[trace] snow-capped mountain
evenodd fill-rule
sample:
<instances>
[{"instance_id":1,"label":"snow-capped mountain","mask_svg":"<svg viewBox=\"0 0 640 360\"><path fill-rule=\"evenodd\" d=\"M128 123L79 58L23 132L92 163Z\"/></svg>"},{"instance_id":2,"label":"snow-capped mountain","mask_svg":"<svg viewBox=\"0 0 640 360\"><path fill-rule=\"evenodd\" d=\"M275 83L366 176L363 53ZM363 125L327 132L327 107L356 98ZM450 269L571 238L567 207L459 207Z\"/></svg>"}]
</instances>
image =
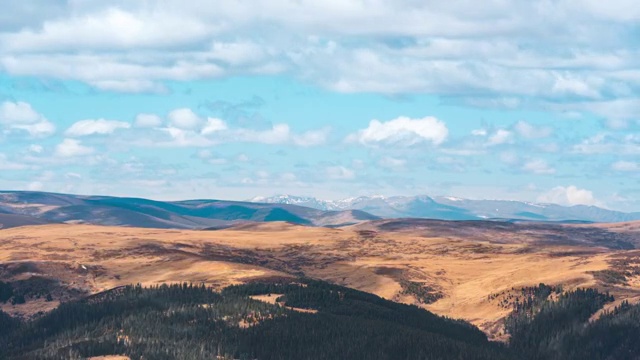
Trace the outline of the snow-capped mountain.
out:
<instances>
[{"instance_id":1,"label":"snow-capped mountain","mask_svg":"<svg viewBox=\"0 0 640 360\"><path fill-rule=\"evenodd\" d=\"M265 203L290 204L315 208L322 210L361 210L380 217L391 218L411 217L418 218L431 218L447 220L513 219L541 221L573 221L614 222L640 220L640 213L627 213L605 209L593 206L578 205L569 207L552 204L541 204L517 201L497 200L474 200L445 196L394 196L390 197L380 196L363 196L337 200L322 200L312 197L304 197L289 195L280 195L271 197L257 197L249 201Z\"/></svg>"}]
</instances>

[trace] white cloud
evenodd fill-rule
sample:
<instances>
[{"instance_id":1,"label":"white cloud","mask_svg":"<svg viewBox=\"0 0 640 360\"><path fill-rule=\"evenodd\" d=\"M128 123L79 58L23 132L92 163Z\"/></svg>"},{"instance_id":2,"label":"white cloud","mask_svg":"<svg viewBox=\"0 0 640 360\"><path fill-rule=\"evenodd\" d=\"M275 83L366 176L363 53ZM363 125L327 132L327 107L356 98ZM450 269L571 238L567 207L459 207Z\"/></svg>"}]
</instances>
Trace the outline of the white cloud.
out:
<instances>
[{"instance_id":1,"label":"white cloud","mask_svg":"<svg viewBox=\"0 0 640 360\"><path fill-rule=\"evenodd\" d=\"M524 171L536 174L553 174L557 171L544 160L542 159L534 159L526 162L522 168Z\"/></svg>"},{"instance_id":2,"label":"white cloud","mask_svg":"<svg viewBox=\"0 0 640 360\"><path fill-rule=\"evenodd\" d=\"M624 129L628 127L630 123L640 120L640 97L635 94L619 94L612 98L594 101L587 101L551 104L547 106L552 110L567 112L574 114L592 113L606 120L604 124L613 129ZM631 88L636 87L640 84L640 76L637 78L630 79L619 85L620 86Z\"/></svg>"},{"instance_id":3,"label":"white cloud","mask_svg":"<svg viewBox=\"0 0 640 360\"><path fill-rule=\"evenodd\" d=\"M145 140L141 145L159 147L206 147L214 145L215 142L196 132L191 130L187 130L176 127L167 127L158 129L163 135L168 135L169 139L155 140Z\"/></svg>"},{"instance_id":4,"label":"white cloud","mask_svg":"<svg viewBox=\"0 0 640 360\"><path fill-rule=\"evenodd\" d=\"M186 108L182 108L171 111L168 115L168 119L171 125L179 129L188 130L194 130L199 128L203 125L203 120L190 109Z\"/></svg>"},{"instance_id":5,"label":"white cloud","mask_svg":"<svg viewBox=\"0 0 640 360\"><path fill-rule=\"evenodd\" d=\"M73 172L69 172L64 175L64 177L67 179L72 179L70 180L78 179L82 179L82 175Z\"/></svg>"},{"instance_id":6,"label":"white cloud","mask_svg":"<svg viewBox=\"0 0 640 360\"><path fill-rule=\"evenodd\" d=\"M0 153L0 170L4 171L11 170L21 170L29 168L24 164L11 161L7 158L6 154Z\"/></svg>"},{"instance_id":7,"label":"white cloud","mask_svg":"<svg viewBox=\"0 0 640 360\"><path fill-rule=\"evenodd\" d=\"M70 13L68 18L46 21L38 31L27 28L13 34L5 40L5 46L9 51L20 52L36 51L75 50L79 48L99 50L140 48L149 47L165 47L189 41L205 34L206 28L205 24L194 22L192 18L181 18L159 8L154 12L134 11L128 11L113 7L109 7L95 12L78 15Z\"/></svg>"},{"instance_id":8,"label":"white cloud","mask_svg":"<svg viewBox=\"0 0 640 360\"><path fill-rule=\"evenodd\" d=\"M30 182L27 186L27 190L30 191L40 191L44 189L44 184L40 181L32 181L34 182Z\"/></svg>"},{"instance_id":9,"label":"white cloud","mask_svg":"<svg viewBox=\"0 0 640 360\"><path fill-rule=\"evenodd\" d=\"M527 122L523 121L519 121L519 122L515 124L514 128L517 133L521 136L531 139L535 139L549 137L553 133L553 129L547 126L533 125Z\"/></svg>"},{"instance_id":10,"label":"white cloud","mask_svg":"<svg viewBox=\"0 0 640 360\"><path fill-rule=\"evenodd\" d=\"M378 162L378 164L382 167L392 169L399 169L403 168L406 164L408 162L404 159L401 159L388 156L383 156Z\"/></svg>"},{"instance_id":11,"label":"white cloud","mask_svg":"<svg viewBox=\"0 0 640 360\"><path fill-rule=\"evenodd\" d=\"M14 125L9 128L26 131L31 136L37 138L47 137L53 135L55 132L55 125L48 121L44 120L37 123L25 125Z\"/></svg>"},{"instance_id":12,"label":"white cloud","mask_svg":"<svg viewBox=\"0 0 640 360\"><path fill-rule=\"evenodd\" d=\"M571 206L576 205L597 205L601 206L600 202L595 199L592 192L588 190L578 188L573 185L565 187L558 186L543 194L538 197L538 202L549 203L554 203L562 205L567 205Z\"/></svg>"},{"instance_id":13,"label":"white cloud","mask_svg":"<svg viewBox=\"0 0 640 360\"><path fill-rule=\"evenodd\" d=\"M545 142L543 143L538 143L536 144L536 148L544 152L549 153L557 153L560 149L560 147L558 143L554 142Z\"/></svg>"},{"instance_id":14,"label":"white cloud","mask_svg":"<svg viewBox=\"0 0 640 360\"><path fill-rule=\"evenodd\" d=\"M29 146L29 151L33 153L39 154L43 152L44 150L43 146L38 144L33 144Z\"/></svg>"},{"instance_id":15,"label":"white cloud","mask_svg":"<svg viewBox=\"0 0 640 360\"><path fill-rule=\"evenodd\" d=\"M519 161L519 157L517 153L513 152L502 152L499 157L500 161L506 164L512 165L517 163Z\"/></svg>"},{"instance_id":16,"label":"white cloud","mask_svg":"<svg viewBox=\"0 0 640 360\"><path fill-rule=\"evenodd\" d=\"M217 118L208 118L206 123L202 129L200 134L207 135L212 134L220 131L227 130L228 128L227 124L222 120Z\"/></svg>"},{"instance_id":17,"label":"white cloud","mask_svg":"<svg viewBox=\"0 0 640 360\"><path fill-rule=\"evenodd\" d=\"M80 141L75 139L69 139L67 138L57 145L55 149L54 155L58 157L73 157L89 155L95 152L93 148L82 145Z\"/></svg>"},{"instance_id":18,"label":"white cloud","mask_svg":"<svg viewBox=\"0 0 640 360\"><path fill-rule=\"evenodd\" d=\"M640 170L640 163L628 161L620 160L612 164L611 168L617 171L628 172L639 172Z\"/></svg>"},{"instance_id":19,"label":"white cloud","mask_svg":"<svg viewBox=\"0 0 640 360\"><path fill-rule=\"evenodd\" d=\"M107 80L89 81L90 85L100 90L127 93L167 93L168 89L164 85L154 81L138 79L131 79L129 80Z\"/></svg>"},{"instance_id":20,"label":"white cloud","mask_svg":"<svg viewBox=\"0 0 640 360\"><path fill-rule=\"evenodd\" d=\"M228 163L227 159L221 157L217 155L212 151L207 149L202 149L196 153L196 156L200 159L207 163L214 165L220 165Z\"/></svg>"},{"instance_id":21,"label":"white cloud","mask_svg":"<svg viewBox=\"0 0 640 360\"><path fill-rule=\"evenodd\" d=\"M48 121L45 117L34 110L29 103L17 101L19 102L4 101L0 106L0 125L9 131L21 130L26 132L33 137L46 137L51 135L55 132L55 128L54 124Z\"/></svg>"},{"instance_id":22,"label":"white cloud","mask_svg":"<svg viewBox=\"0 0 640 360\"><path fill-rule=\"evenodd\" d=\"M135 130L130 135L139 134L130 143L139 146L162 147L205 147L222 143L244 142L270 144L290 144L303 147L320 145L326 142L330 129L324 128L300 133L296 133L291 130L288 124L280 123L266 129L255 129L239 127L230 127L223 119L211 117L204 118L188 108L182 108L171 111L167 116L169 125L162 127L163 120L158 116L153 114L139 114L134 121Z\"/></svg>"},{"instance_id":23,"label":"white cloud","mask_svg":"<svg viewBox=\"0 0 640 360\"><path fill-rule=\"evenodd\" d=\"M7 74L79 80L101 90L127 92L166 92L165 80L183 81L227 76L282 73L338 91L401 94L416 92L441 95L481 106L552 108L561 111L591 112L606 117L615 127L637 118L638 58L637 49L628 43L635 35L638 11L632 0L613 0L603 3L592 0L514 1L489 0L480 4L469 0L425 5L415 1L327 2L275 0L258 0L249 2L224 2L210 10L203 1L165 1L152 3L129 1L116 4L80 1L57 2L53 5L26 6L23 1L10 2L2 9L8 14L0 19L0 68Z\"/></svg>"},{"instance_id":24,"label":"white cloud","mask_svg":"<svg viewBox=\"0 0 640 360\"><path fill-rule=\"evenodd\" d=\"M572 150L574 153L585 154L626 154L631 155L640 154L640 134L630 133L626 133L622 134L618 133L599 133L582 141L582 142L573 146Z\"/></svg>"},{"instance_id":25,"label":"white cloud","mask_svg":"<svg viewBox=\"0 0 640 360\"><path fill-rule=\"evenodd\" d=\"M288 142L290 139L291 134L289 126L286 124L275 124L272 128L267 130L239 129L233 131L234 136L237 141L271 144L280 144Z\"/></svg>"},{"instance_id":26,"label":"white cloud","mask_svg":"<svg viewBox=\"0 0 640 360\"><path fill-rule=\"evenodd\" d=\"M351 167L355 169L360 170L364 169L366 166L365 162L363 160L359 159L353 159L351 163Z\"/></svg>"},{"instance_id":27,"label":"white cloud","mask_svg":"<svg viewBox=\"0 0 640 360\"><path fill-rule=\"evenodd\" d=\"M42 116L33 109L30 104L23 102L15 102L5 101L0 106L0 122L7 124L9 123L26 124L32 124L41 121Z\"/></svg>"},{"instance_id":28,"label":"white cloud","mask_svg":"<svg viewBox=\"0 0 640 360\"><path fill-rule=\"evenodd\" d=\"M131 125L126 122L111 120L99 119L95 120L91 119L85 119L87 120L82 120L75 123L65 131L65 135L71 137L79 137L91 135L102 135L111 134L118 129L128 129Z\"/></svg>"},{"instance_id":29,"label":"white cloud","mask_svg":"<svg viewBox=\"0 0 640 360\"><path fill-rule=\"evenodd\" d=\"M587 97L596 99L600 97L598 90L593 87L593 85L588 83L588 81L576 77L570 78L563 76L557 76L553 84L551 91L560 95L574 95Z\"/></svg>"},{"instance_id":30,"label":"white cloud","mask_svg":"<svg viewBox=\"0 0 640 360\"><path fill-rule=\"evenodd\" d=\"M154 128L162 126L162 118L157 115L153 114L141 113L136 116L134 123L135 126L139 128Z\"/></svg>"},{"instance_id":31,"label":"white cloud","mask_svg":"<svg viewBox=\"0 0 640 360\"><path fill-rule=\"evenodd\" d=\"M487 145L490 146L498 145L507 143L511 141L512 139L512 134L510 131L503 129L498 129L497 131L488 138Z\"/></svg>"},{"instance_id":32,"label":"white cloud","mask_svg":"<svg viewBox=\"0 0 640 360\"><path fill-rule=\"evenodd\" d=\"M338 180L349 180L355 178L355 173L354 171L343 166L330 166L325 169L327 177L331 179Z\"/></svg>"},{"instance_id":33,"label":"white cloud","mask_svg":"<svg viewBox=\"0 0 640 360\"><path fill-rule=\"evenodd\" d=\"M307 147L312 146L316 146L321 145L325 143L330 132L330 128L322 128L324 129L312 130L302 133L298 135L294 134L292 137L293 143L299 146Z\"/></svg>"},{"instance_id":34,"label":"white cloud","mask_svg":"<svg viewBox=\"0 0 640 360\"><path fill-rule=\"evenodd\" d=\"M288 173L282 173L280 176L280 180L286 183L287 182L293 182L298 180L296 175L290 172L286 172Z\"/></svg>"},{"instance_id":35,"label":"white cloud","mask_svg":"<svg viewBox=\"0 0 640 360\"><path fill-rule=\"evenodd\" d=\"M407 147L421 143L430 143L434 145L439 145L446 140L448 134L448 130L445 123L434 117L427 117L415 119L404 117L399 117L386 122L382 122L378 120L371 120L368 127L350 135L346 140L352 142L358 142L364 145L376 146L381 145L391 145L403 147Z\"/></svg>"},{"instance_id":36,"label":"white cloud","mask_svg":"<svg viewBox=\"0 0 640 360\"><path fill-rule=\"evenodd\" d=\"M291 144L303 147L317 146L325 143L330 130L329 128L325 128L316 130L312 130L298 134L291 131L289 125L281 123L273 125L270 129L258 130L243 128L230 129L228 134L224 136L224 141L229 142L233 141L269 144Z\"/></svg>"}]
</instances>

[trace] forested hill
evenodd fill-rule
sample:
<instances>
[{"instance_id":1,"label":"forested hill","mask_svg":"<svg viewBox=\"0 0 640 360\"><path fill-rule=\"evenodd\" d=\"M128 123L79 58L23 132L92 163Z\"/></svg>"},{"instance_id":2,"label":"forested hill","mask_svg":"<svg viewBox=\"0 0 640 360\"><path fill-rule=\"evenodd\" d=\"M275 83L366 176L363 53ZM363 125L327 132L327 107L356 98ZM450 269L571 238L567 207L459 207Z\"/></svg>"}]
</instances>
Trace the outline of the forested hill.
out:
<instances>
[{"instance_id":1,"label":"forested hill","mask_svg":"<svg viewBox=\"0 0 640 360\"><path fill-rule=\"evenodd\" d=\"M612 300L610 296L590 289L563 293L556 291L555 299L544 285L533 289L532 294L507 320L506 327L511 336L510 344L492 343L476 328L464 322L440 317L418 307L391 302L370 294L313 280L302 280L296 283L257 283L227 288L220 293L204 287L185 284L150 288L127 286L74 302L65 303L50 313L29 322L21 322L0 312L0 359L77 359L105 355L124 355L134 359L459 359L640 359L640 307L624 304L589 324L588 318L605 303ZM257 295L275 301L270 303L252 299Z\"/></svg>"},{"instance_id":2,"label":"forested hill","mask_svg":"<svg viewBox=\"0 0 640 360\"><path fill-rule=\"evenodd\" d=\"M122 354L134 359L214 359L218 356L225 359L412 359L439 358L474 359L503 359L500 346L490 343L478 329L466 323L439 317L417 307L394 303L366 293L313 281L307 281L303 284L275 285L257 284L230 288L219 294L207 288L189 285L148 288L133 286L123 288L78 302L64 304L44 317L28 323L19 323L6 317L1 318L0 329L4 329L0 346L7 359L76 359L109 354ZM315 308L318 313L305 313L250 299L248 294L283 293L282 301L300 308Z\"/></svg>"}]
</instances>

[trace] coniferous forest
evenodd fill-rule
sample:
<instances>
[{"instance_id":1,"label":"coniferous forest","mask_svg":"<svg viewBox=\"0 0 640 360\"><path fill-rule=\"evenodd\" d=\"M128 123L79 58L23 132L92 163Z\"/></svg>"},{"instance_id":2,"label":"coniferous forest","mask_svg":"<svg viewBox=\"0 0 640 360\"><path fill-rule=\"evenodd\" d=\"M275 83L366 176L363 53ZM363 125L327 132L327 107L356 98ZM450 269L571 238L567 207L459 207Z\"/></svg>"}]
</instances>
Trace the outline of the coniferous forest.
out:
<instances>
[{"instance_id":1,"label":"coniferous forest","mask_svg":"<svg viewBox=\"0 0 640 360\"><path fill-rule=\"evenodd\" d=\"M465 322L441 317L415 306L391 302L371 294L318 281L305 279L295 283L273 282L233 286L218 292L200 285L186 284L145 288L138 285L118 288L74 302L63 303L55 310L31 321L21 322L0 311L0 359L79 359L103 355L125 355L133 359L519 359L640 359L640 307L625 303L590 323L589 318L613 297L591 289L579 289L550 298L551 291L543 284L531 291L532 296L505 320L505 328L510 336L509 344L490 342L480 330ZM250 295L277 295L276 304L253 300Z\"/></svg>"}]
</instances>

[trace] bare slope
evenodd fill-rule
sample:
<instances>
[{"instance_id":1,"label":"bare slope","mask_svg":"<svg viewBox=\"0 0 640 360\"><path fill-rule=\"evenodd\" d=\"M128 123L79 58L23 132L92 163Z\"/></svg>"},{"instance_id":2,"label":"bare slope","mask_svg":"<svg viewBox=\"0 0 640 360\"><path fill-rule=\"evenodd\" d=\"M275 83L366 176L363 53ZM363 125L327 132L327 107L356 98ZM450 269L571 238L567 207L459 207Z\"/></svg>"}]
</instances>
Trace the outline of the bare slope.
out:
<instances>
[{"instance_id":1,"label":"bare slope","mask_svg":"<svg viewBox=\"0 0 640 360\"><path fill-rule=\"evenodd\" d=\"M12 313L31 313L55 306L55 302L92 293L130 283L152 284L189 281L221 286L272 277L311 276L377 294L389 299L421 305L439 314L467 319L497 338L501 332L501 318L509 314L511 297L520 288L541 283L562 284L568 289L580 286L593 286L610 291L620 299L637 300L640 295L639 251L607 247L598 240L608 230L602 227L584 233L594 236L577 242L564 242L579 227L532 228L504 229L494 224L487 226L452 224L448 227L408 224L396 229L387 222L377 222L338 229L307 227L278 222L247 225L216 231L170 230L60 224L22 227L0 230L0 280L9 281L22 287L41 288L52 293L55 301L48 303L31 295L25 305L3 305L3 309ZM617 226L616 234L631 236ZM543 235L553 240L540 241Z\"/></svg>"}]
</instances>

